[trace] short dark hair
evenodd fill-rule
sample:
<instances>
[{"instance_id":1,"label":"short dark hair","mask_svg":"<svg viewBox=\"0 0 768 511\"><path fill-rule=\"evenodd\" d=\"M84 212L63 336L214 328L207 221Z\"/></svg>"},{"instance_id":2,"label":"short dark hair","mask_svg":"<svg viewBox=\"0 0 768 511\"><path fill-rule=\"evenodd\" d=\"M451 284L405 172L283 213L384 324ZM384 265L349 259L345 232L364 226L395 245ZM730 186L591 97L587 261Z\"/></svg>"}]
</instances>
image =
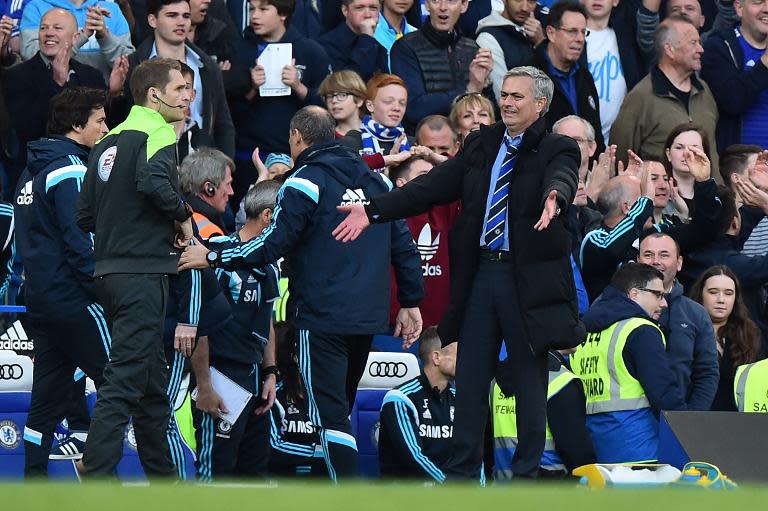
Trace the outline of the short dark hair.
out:
<instances>
[{"instance_id":1,"label":"short dark hair","mask_svg":"<svg viewBox=\"0 0 768 511\"><path fill-rule=\"evenodd\" d=\"M740 144L734 144L729 146L720 154L719 163L719 170L725 184L731 185L731 175L735 173L742 174L747 168L749 157L753 154L758 154L763 150L759 145Z\"/></svg>"},{"instance_id":2,"label":"short dark hair","mask_svg":"<svg viewBox=\"0 0 768 511\"><path fill-rule=\"evenodd\" d=\"M426 158L420 155L411 156L396 167L392 167L389 171L389 177L393 184L395 184L396 180L402 177L407 174L410 170L413 163L420 160L427 161Z\"/></svg>"},{"instance_id":3,"label":"short dark hair","mask_svg":"<svg viewBox=\"0 0 768 511\"><path fill-rule=\"evenodd\" d=\"M259 1L275 7L279 16L286 16L285 23L286 28L289 24L296 7L296 0L251 0L254 1Z\"/></svg>"},{"instance_id":4,"label":"short dark hair","mask_svg":"<svg viewBox=\"0 0 768 511\"><path fill-rule=\"evenodd\" d=\"M184 62L180 61L178 61L180 66L180 72L181 72L183 76L191 76L194 80L194 71L189 65Z\"/></svg>"},{"instance_id":5,"label":"short dark hair","mask_svg":"<svg viewBox=\"0 0 768 511\"><path fill-rule=\"evenodd\" d=\"M652 238L650 239L668 238L673 241L676 249L676 253L678 257L682 255L681 247L678 241L671 235L669 233L663 232L651 231L640 236L640 245L645 239Z\"/></svg>"},{"instance_id":6,"label":"short dark hair","mask_svg":"<svg viewBox=\"0 0 768 511\"><path fill-rule=\"evenodd\" d=\"M104 90L82 87L73 87L64 90L50 99L46 131L47 135L65 135L73 131L73 126L85 126L93 111L104 107L106 103L106 94Z\"/></svg>"},{"instance_id":7,"label":"short dark hair","mask_svg":"<svg viewBox=\"0 0 768 511\"><path fill-rule=\"evenodd\" d=\"M615 272L611 280L611 285L628 294L631 289L645 287L653 280L658 279L663 281L664 277L663 273L652 266L642 263L630 262L625 264Z\"/></svg>"},{"instance_id":8,"label":"short dark hair","mask_svg":"<svg viewBox=\"0 0 768 511\"><path fill-rule=\"evenodd\" d=\"M429 362L431 353L435 351L439 351L442 347L441 341L436 326L426 328L422 333L419 342L419 357L423 365L426 366Z\"/></svg>"},{"instance_id":9,"label":"short dark hair","mask_svg":"<svg viewBox=\"0 0 768 511\"><path fill-rule=\"evenodd\" d=\"M581 3L561 0L551 7L547 19L547 23L555 28L560 28L561 26L563 15L567 12L573 12L582 14L586 20L588 18L588 14L585 8Z\"/></svg>"},{"instance_id":10,"label":"short dark hair","mask_svg":"<svg viewBox=\"0 0 768 511\"><path fill-rule=\"evenodd\" d=\"M321 143L335 141L335 121L328 111L318 106L311 106L302 107L291 119L289 128L291 131L296 130L301 134L306 144L310 146Z\"/></svg>"},{"instance_id":11,"label":"short dark hair","mask_svg":"<svg viewBox=\"0 0 768 511\"><path fill-rule=\"evenodd\" d=\"M736 203L736 195L729 187L722 185L718 185L716 189L716 196L719 200L721 204L720 211L716 225L717 225L717 235L725 234L729 229L733 219L738 213L738 209Z\"/></svg>"},{"instance_id":12,"label":"short dark hair","mask_svg":"<svg viewBox=\"0 0 768 511\"><path fill-rule=\"evenodd\" d=\"M164 7L168 5L184 2L189 4L189 0L146 0L146 11L147 15L152 15L157 16L160 10Z\"/></svg>"},{"instance_id":13,"label":"short dark hair","mask_svg":"<svg viewBox=\"0 0 768 511\"><path fill-rule=\"evenodd\" d=\"M156 59L147 60L139 64L132 73L130 80L130 89L135 105L145 105L147 98L147 93L150 87L155 87L163 91L171 80L170 75L171 70L176 70L181 72L181 67L178 60L165 58L154 58Z\"/></svg>"}]
</instances>

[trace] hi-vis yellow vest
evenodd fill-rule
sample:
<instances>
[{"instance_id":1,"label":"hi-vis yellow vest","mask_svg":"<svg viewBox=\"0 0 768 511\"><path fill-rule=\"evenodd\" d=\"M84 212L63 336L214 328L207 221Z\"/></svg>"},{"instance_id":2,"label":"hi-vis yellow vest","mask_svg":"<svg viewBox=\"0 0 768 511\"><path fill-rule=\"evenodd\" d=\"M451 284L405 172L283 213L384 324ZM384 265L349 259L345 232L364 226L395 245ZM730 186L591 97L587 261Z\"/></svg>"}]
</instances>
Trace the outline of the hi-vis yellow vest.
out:
<instances>
[{"instance_id":1,"label":"hi-vis yellow vest","mask_svg":"<svg viewBox=\"0 0 768 511\"><path fill-rule=\"evenodd\" d=\"M501 390L498 384L494 383L491 401L493 422L494 449L507 449L515 451L518 441L518 436L516 420L516 402L514 396L506 397ZM562 365L559 371L550 371L547 395L547 400L558 394L568 383L577 378L574 374ZM554 438L547 423L546 430L545 450L542 460L542 466L548 463L550 469L561 469L565 468L558 456L556 456ZM501 474L501 479L511 479L511 467L496 467L495 472L503 472L508 469L509 475Z\"/></svg>"},{"instance_id":2,"label":"hi-vis yellow vest","mask_svg":"<svg viewBox=\"0 0 768 511\"><path fill-rule=\"evenodd\" d=\"M749 412L768 413L768 359L753 363L742 365L737 368L734 384L735 401L739 412Z\"/></svg>"},{"instance_id":3,"label":"hi-vis yellow vest","mask_svg":"<svg viewBox=\"0 0 768 511\"><path fill-rule=\"evenodd\" d=\"M278 323L286 321L287 311L287 306L289 297L288 284L288 278L284 277L281 277L278 283L280 296L274 302L275 323Z\"/></svg>"},{"instance_id":4,"label":"hi-vis yellow vest","mask_svg":"<svg viewBox=\"0 0 768 511\"><path fill-rule=\"evenodd\" d=\"M573 371L582 381L586 395L588 415L600 413L640 409L651 406L640 383L627 370L623 357L623 351L629 335L637 328L644 325L651 326L658 330L665 345L665 338L658 326L649 320L642 318L630 318L613 324L601 332L589 332L587 338L571 356L571 366Z\"/></svg>"}]
</instances>

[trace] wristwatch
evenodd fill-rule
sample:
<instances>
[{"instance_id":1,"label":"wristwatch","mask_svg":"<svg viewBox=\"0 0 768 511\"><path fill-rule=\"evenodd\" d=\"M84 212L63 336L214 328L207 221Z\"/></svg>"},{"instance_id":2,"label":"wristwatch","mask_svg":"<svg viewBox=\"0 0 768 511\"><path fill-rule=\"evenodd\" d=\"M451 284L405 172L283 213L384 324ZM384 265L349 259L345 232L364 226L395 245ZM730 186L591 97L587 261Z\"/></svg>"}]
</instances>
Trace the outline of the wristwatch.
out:
<instances>
[{"instance_id":1,"label":"wristwatch","mask_svg":"<svg viewBox=\"0 0 768 511\"><path fill-rule=\"evenodd\" d=\"M269 375L272 374L277 378L279 377L279 371L276 365L270 365L272 366L263 367L261 370L262 377L265 378Z\"/></svg>"},{"instance_id":2,"label":"wristwatch","mask_svg":"<svg viewBox=\"0 0 768 511\"><path fill-rule=\"evenodd\" d=\"M218 266L219 262L219 254L216 250L212 250L207 253L206 258L207 261L210 268L214 268L214 269Z\"/></svg>"}]
</instances>

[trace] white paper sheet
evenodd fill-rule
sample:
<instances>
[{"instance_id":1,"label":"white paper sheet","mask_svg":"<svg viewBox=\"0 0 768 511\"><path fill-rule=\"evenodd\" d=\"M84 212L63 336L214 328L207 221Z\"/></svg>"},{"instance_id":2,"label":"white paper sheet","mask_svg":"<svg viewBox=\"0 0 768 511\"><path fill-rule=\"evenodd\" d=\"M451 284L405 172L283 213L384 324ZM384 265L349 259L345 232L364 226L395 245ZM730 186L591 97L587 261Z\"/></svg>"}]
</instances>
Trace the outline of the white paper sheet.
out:
<instances>
[{"instance_id":1,"label":"white paper sheet","mask_svg":"<svg viewBox=\"0 0 768 511\"><path fill-rule=\"evenodd\" d=\"M286 96L291 94L291 89L282 82L282 71L285 66L291 64L292 56L292 43L274 43L268 44L258 59L258 64L264 68L266 79L265 83L259 88L260 96L264 97L281 96Z\"/></svg>"},{"instance_id":2,"label":"white paper sheet","mask_svg":"<svg viewBox=\"0 0 768 511\"><path fill-rule=\"evenodd\" d=\"M253 395L211 365L210 369L211 383L214 390L222 399L227 412L219 414L222 419L232 424L236 422L245 407ZM194 401L197 397L198 389L196 387L190 396Z\"/></svg>"}]
</instances>

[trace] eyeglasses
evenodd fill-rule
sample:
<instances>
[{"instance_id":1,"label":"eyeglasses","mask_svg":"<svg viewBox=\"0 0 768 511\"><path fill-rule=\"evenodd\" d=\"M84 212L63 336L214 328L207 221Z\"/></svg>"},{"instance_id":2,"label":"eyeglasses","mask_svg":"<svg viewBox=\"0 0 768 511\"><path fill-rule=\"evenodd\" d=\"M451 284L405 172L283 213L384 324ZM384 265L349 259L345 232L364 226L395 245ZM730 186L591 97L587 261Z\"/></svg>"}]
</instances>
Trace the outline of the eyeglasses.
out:
<instances>
[{"instance_id":1,"label":"eyeglasses","mask_svg":"<svg viewBox=\"0 0 768 511\"><path fill-rule=\"evenodd\" d=\"M646 288L636 288L640 291L651 293L658 299L656 300L661 300L663 299L665 294L664 291L662 291Z\"/></svg>"},{"instance_id":2,"label":"eyeglasses","mask_svg":"<svg viewBox=\"0 0 768 511\"><path fill-rule=\"evenodd\" d=\"M330 93L325 95L324 98L325 102L328 103L335 99L339 101L345 101L351 94L347 92L337 92L335 93Z\"/></svg>"},{"instance_id":3,"label":"eyeglasses","mask_svg":"<svg viewBox=\"0 0 768 511\"><path fill-rule=\"evenodd\" d=\"M587 38L590 34L590 30L588 29L568 28L556 27L556 29L565 32L569 37L574 38L580 34Z\"/></svg>"}]
</instances>

